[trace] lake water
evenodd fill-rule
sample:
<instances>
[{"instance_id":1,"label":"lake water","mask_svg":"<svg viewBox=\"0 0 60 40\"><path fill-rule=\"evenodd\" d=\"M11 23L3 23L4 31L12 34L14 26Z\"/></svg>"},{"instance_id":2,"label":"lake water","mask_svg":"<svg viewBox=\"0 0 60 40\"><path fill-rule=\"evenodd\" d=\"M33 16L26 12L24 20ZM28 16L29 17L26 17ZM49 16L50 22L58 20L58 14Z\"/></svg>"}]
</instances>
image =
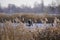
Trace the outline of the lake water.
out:
<instances>
[{"instance_id":1,"label":"lake water","mask_svg":"<svg viewBox=\"0 0 60 40\"><path fill-rule=\"evenodd\" d=\"M34 25L28 26L27 25L25 22L23 27L29 30L31 30L31 32L36 31L37 26L39 30L40 29L44 29L50 27L52 27L52 24L48 23L46 24L36 23L32 24ZM11 26L15 28L16 27L20 26L20 24L18 23L12 23L10 27L11 27ZM5 27L4 23L0 23L0 27ZM7 25L8 25L8 24L7 23ZM54 25L55 25L55 24L54 23Z\"/></svg>"},{"instance_id":2,"label":"lake water","mask_svg":"<svg viewBox=\"0 0 60 40\"><path fill-rule=\"evenodd\" d=\"M46 24L36 23L32 24L34 25L29 26L28 27L26 23L24 23L24 26L28 28L33 28L38 27L42 28L40 27L51 27L53 25L49 23ZM18 23L12 23L11 25L15 27L16 26L21 25ZM5 23L0 23L0 27L1 25L3 28L4 24Z\"/></svg>"}]
</instances>

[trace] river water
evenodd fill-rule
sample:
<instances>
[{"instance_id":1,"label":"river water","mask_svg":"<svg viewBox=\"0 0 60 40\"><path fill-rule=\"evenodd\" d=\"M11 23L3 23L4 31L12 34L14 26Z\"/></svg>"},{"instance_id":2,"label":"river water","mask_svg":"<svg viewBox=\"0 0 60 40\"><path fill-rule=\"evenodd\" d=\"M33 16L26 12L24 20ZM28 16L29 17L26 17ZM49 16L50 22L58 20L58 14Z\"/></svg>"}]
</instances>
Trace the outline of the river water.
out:
<instances>
[{"instance_id":1,"label":"river water","mask_svg":"<svg viewBox=\"0 0 60 40\"><path fill-rule=\"evenodd\" d=\"M30 28L41 27L39 28L44 27L51 27L53 25L49 23L46 24L38 23L36 23L32 24L34 25L29 26L28 27L26 23L23 24L27 27ZM16 26L21 25L18 23L12 23L11 25L15 27ZM4 24L5 23L0 23L0 27L1 25L3 28Z\"/></svg>"}]
</instances>

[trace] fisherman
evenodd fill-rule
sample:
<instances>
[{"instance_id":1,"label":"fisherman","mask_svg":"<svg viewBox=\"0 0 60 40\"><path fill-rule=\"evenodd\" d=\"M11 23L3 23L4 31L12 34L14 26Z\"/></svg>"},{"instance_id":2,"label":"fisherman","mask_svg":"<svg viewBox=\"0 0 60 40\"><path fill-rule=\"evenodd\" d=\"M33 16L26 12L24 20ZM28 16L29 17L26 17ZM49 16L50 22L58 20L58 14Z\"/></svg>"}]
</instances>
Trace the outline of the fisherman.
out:
<instances>
[{"instance_id":1,"label":"fisherman","mask_svg":"<svg viewBox=\"0 0 60 40\"><path fill-rule=\"evenodd\" d=\"M27 21L28 25L29 26L33 25L32 20L30 19Z\"/></svg>"}]
</instances>

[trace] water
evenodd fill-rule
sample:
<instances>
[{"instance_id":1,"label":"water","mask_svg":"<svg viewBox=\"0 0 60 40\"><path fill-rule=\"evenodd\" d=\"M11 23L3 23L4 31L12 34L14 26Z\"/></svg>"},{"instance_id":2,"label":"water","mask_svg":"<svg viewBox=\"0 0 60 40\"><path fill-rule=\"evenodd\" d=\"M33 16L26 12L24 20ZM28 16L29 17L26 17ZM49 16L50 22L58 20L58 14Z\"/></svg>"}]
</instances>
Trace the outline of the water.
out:
<instances>
[{"instance_id":1,"label":"water","mask_svg":"<svg viewBox=\"0 0 60 40\"><path fill-rule=\"evenodd\" d=\"M37 23L32 24L34 25L29 26L28 27L26 23L24 23L24 26L28 28L32 28L41 27L39 28L44 27L50 27L53 26L49 23L45 24ZM12 23L11 25L15 27L21 24L17 23ZM0 23L0 27L1 25L3 28L4 24L5 23Z\"/></svg>"}]
</instances>

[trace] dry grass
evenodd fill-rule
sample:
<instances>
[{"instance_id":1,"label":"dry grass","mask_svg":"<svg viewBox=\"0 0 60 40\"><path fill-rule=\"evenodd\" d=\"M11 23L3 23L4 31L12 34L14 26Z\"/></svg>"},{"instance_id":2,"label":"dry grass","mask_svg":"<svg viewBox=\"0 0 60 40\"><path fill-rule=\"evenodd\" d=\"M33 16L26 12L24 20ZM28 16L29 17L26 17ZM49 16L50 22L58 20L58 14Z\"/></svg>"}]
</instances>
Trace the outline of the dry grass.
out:
<instances>
[{"instance_id":1,"label":"dry grass","mask_svg":"<svg viewBox=\"0 0 60 40\"><path fill-rule=\"evenodd\" d=\"M42 14L38 14L30 13L18 13L10 15L7 15L3 13L0 13L0 21L1 23L3 19L4 23L6 19L7 21L10 20L11 20L11 21L17 17L17 18L23 22L22 19L23 21L23 17L25 22L26 20L31 19L34 23L36 19L37 23L38 22L42 21L40 20L46 18L49 20L50 23L54 18L55 17L56 17L60 19L60 15L50 15L46 13Z\"/></svg>"},{"instance_id":2,"label":"dry grass","mask_svg":"<svg viewBox=\"0 0 60 40\"><path fill-rule=\"evenodd\" d=\"M0 25L0 40L60 40L60 25L56 27L48 27L49 28L41 29L41 28L36 28L34 30L29 30L28 28L25 27L25 25L21 21L20 22L18 26L16 26L16 27L12 26L12 22L11 21L5 21L5 23L4 24L3 27ZM10 19L11 17L12 19L16 18L17 16L22 16L29 19L30 18L35 20L35 19L38 19L39 20L41 17L42 19L46 16L46 17L54 19L50 15L49 17L46 15L42 17L42 16L36 16L36 15L34 15L34 14L32 15L32 14L24 14L24 15L23 14L20 14L20 15L17 14L16 15L12 15L12 16L5 16L3 14L0 14L4 16L0 16L0 18L5 18L6 19L6 18L9 18L9 20L12 20ZM5 17L7 17L5 18ZM37 17L39 17L37 18ZM34 16L33 15L34 15Z\"/></svg>"},{"instance_id":3,"label":"dry grass","mask_svg":"<svg viewBox=\"0 0 60 40\"><path fill-rule=\"evenodd\" d=\"M2 28L0 25L0 40L60 40L60 27L51 27L43 29L37 28L34 29L36 30L30 30L26 28L25 28L24 24L19 23L21 24L19 25L15 27L14 28L11 24L13 23L9 22L4 23L4 25Z\"/></svg>"}]
</instances>

